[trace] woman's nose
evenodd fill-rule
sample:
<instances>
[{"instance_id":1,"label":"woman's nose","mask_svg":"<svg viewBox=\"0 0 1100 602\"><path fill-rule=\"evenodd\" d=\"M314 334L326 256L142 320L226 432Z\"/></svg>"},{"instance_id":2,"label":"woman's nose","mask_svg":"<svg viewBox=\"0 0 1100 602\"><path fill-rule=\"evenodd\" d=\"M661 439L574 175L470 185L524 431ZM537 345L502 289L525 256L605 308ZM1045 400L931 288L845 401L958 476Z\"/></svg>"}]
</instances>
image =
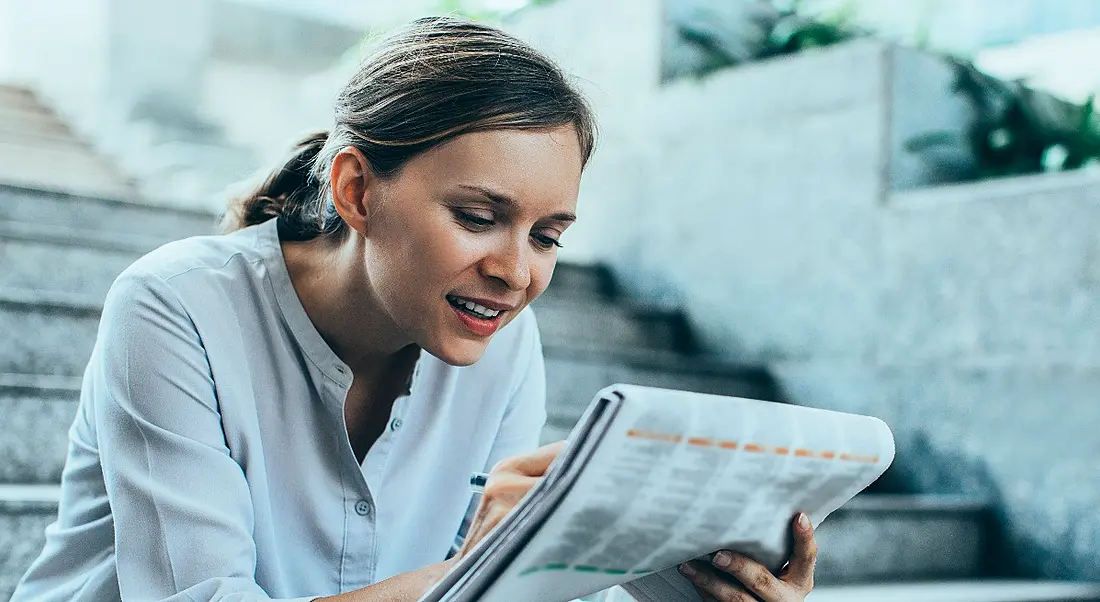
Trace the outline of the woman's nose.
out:
<instances>
[{"instance_id":1,"label":"woman's nose","mask_svg":"<svg viewBox=\"0 0 1100 602\"><path fill-rule=\"evenodd\" d=\"M530 260L524 245L511 242L489 253L482 261L482 271L485 276L498 280L505 284L509 290L521 291L527 289L531 283L531 269Z\"/></svg>"}]
</instances>

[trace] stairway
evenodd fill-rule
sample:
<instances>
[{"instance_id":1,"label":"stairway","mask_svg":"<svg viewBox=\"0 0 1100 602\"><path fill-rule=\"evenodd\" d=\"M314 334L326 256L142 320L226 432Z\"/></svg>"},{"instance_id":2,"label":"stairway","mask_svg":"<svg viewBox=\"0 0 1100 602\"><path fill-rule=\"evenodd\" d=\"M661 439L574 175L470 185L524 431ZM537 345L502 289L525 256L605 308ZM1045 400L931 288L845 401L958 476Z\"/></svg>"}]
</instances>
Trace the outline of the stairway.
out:
<instances>
[{"instance_id":1,"label":"stairway","mask_svg":"<svg viewBox=\"0 0 1100 602\"><path fill-rule=\"evenodd\" d=\"M134 183L122 175L116 167L100 156L84 141L79 139L62 120L30 91L22 88L0 85L0 181L34 187L101 197L126 198L134 196Z\"/></svg>"},{"instance_id":2,"label":"stairway","mask_svg":"<svg viewBox=\"0 0 1100 602\"><path fill-rule=\"evenodd\" d=\"M41 548L44 527L56 516L59 481L67 443L67 430L76 409L80 375L93 344L102 300L115 275L141 255L166 241L212 231L215 217L207 213L155 207L106 198L109 187L90 187L77 195L79 180L63 161L40 173L45 177L64 172L71 179L63 186L9 178L0 188L0 435L0 601L8 599L18 578ZM1089 586L986 581L993 568L982 562L992 541L989 507L982 501L964 497L867 494L838 510L820 530L819 588L810 600L955 600L959 602L1019 602L1100 600L1100 591ZM782 396L765 369L714 361L699 352L683 315L633 306L618 295L611 275L603 268L560 264L550 288L535 304L543 339L547 373L549 417L544 440L562 439L597 390L616 381L775 400ZM118 179L116 193L126 196L125 181ZM0 147L13 136L0 128ZM51 151L48 142L40 137L31 142Z\"/></svg>"}]
</instances>

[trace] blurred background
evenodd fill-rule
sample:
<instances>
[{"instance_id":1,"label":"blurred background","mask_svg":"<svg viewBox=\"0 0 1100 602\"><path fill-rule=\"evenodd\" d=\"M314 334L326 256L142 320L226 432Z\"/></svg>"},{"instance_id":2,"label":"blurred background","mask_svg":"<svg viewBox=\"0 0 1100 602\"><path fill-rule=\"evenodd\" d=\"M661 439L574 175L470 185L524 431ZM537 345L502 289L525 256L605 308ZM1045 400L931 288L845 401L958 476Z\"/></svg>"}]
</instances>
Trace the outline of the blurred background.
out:
<instances>
[{"instance_id":1,"label":"blurred background","mask_svg":"<svg viewBox=\"0 0 1100 602\"><path fill-rule=\"evenodd\" d=\"M1100 0L369 0L40 0L0 0L0 500L0 600L42 546L42 528L53 519L66 438L103 297L113 277L137 257L168 240L211 231L231 185L274 161L303 129L330 126L332 99L356 68L365 42L418 15L457 14L498 25L547 52L575 77L597 110L603 135L582 184L578 224L567 233L552 287L537 304L547 360L550 416L544 439L563 437L597 389L618 381L746 396L879 416L894 430L899 455L885 477L830 518L821 532L820 599L995 601L1100 600L1100 526L1100 124L1093 98L1100 89Z\"/></svg>"}]
</instances>

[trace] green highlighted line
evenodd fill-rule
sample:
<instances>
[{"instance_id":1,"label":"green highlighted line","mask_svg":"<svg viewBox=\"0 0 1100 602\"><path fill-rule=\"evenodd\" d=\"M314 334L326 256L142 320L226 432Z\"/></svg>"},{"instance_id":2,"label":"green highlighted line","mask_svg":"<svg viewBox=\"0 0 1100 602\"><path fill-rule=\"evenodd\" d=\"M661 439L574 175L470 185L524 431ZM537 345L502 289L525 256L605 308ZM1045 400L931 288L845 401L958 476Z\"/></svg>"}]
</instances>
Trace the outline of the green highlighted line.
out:
<instances>
[{"instance_id":1,"label":"green highlighted line","mask_svg":"<svg viewBox=\"0 0 1100 602\"><path fill-rule=\"evenodd\" d=\"M530 567L521 571L518 576L524 576L538 572L547 571L551 571L572 570L576 572L591 573L602 573L612 575L626 575L631 574L630 570L617 568L602 568L589 565L578 565L572 566L562 563L554 563L545 565ZM650 570L642 570L638 571L633 571L633 574L644 574L654 572Z\"/></svg>"}]
</instances>

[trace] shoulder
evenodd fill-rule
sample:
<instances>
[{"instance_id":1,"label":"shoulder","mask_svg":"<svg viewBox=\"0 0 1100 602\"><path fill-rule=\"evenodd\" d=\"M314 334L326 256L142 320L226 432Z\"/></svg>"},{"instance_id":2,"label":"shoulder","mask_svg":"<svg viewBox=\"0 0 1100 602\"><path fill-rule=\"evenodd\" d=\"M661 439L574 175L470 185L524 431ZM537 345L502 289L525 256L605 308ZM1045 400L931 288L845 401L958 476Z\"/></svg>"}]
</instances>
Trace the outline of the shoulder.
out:
<instances>
[{"instance_id":1,"label":"shoulder","mask_svg":"<svg viewBox=\"0 0 1100 602\"><path fill-rule=\"evenodd\" d=\"M225 235L196 236L168 243L144 255L124 270L116 279L108 292L104 307L104 312L124 312L142 308L179 309L184 298L197 297L201 301L211 301L224 286L220 283L248 281L247 275L262 258L262 252L255 232L247 229Z\"/></svg>"},{"instance_id":2,"label":"shoulder","mask_svg":"<svg viewBox=\"0 0 1100 602\"><path fill-rule=\"evenodd\" d=\"M250 228L229 234L194 236L165 244L140 258L123 272L122 276L146 275L169 281L197 270L223 270L235 259L258 260L262 257L256 230Z\"/></svg>"}]
</instances>

